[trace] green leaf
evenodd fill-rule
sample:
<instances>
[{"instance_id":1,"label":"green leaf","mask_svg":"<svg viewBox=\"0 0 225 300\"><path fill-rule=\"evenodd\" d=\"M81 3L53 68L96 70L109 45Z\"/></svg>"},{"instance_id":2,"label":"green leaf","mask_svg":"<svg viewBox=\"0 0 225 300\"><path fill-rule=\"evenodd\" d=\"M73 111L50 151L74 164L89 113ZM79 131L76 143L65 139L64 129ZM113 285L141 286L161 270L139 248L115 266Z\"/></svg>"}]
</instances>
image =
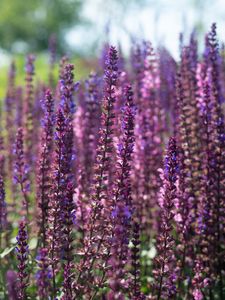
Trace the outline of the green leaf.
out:
<instances>
[{"instance_id":1,"label":"green leaf","mask_svg":"<svg viewBox=\"0 0 225 300\"><path fill-rule=\"evenodd\" d=\"M5 248L3 252L0 254L0 258L3 258L7 255L13 250L14 250L15 246L13 246L9 248Z\"/></svg>"}]
</instances>

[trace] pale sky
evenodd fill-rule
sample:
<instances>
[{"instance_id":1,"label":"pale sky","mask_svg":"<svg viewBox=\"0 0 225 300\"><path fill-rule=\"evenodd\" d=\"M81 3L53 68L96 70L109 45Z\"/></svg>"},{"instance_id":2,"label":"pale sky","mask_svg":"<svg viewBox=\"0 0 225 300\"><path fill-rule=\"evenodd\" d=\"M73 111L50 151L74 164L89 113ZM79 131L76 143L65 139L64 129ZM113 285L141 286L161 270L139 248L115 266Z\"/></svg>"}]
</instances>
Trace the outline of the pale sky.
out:
<instances>
[{"instance_id":1,"label":"pale sky","mask_svg":"<svg viewBox=\"0 0 225 300\"><path fill-rule=\"evenodd\" d=\"M124 9L118 9L117 1L111 0L84 0L84 5L81 13L84 18L93 25L90 28L83 26L70 31L67 36L68 42L76 49L85 51L91 45L96 42L94 49L99 49L100 45L107 39L106 31L107 23L110 29L108 36L110 43L116 45L120 43L126 53L130 46L130 42L132 35L136 39L148 39L155 45L160 43L167 47L176 58L178 55L178 39L180 32L184 32L187 38L195 24L204 25L204 31L208 31L212 22L216 22L218 26L218 34L221 40L225 41L225 0L146 0L147 4L145 6L130 4L132 1L128 0L124 1L126 6ZM139 0L133 1L133 3L140 4Z\"/></svg>"},{"instance_id":2,"label":"pale sky","mask_svg":"<svg viewBox=\"0 0 225 300\"><path fill-rule=\"evenodd\" d=\"M80 13L81 17L87 21L87 27L83 24L77 26L68 32L66 36L67 41L75 51L90 55L90 47L94 55L98 55L103 45L107 40L110 44L117 46L120 44L124 52L128 54L130 50L131 43L131 39L140 40L150 40L154 46L161 45L165 46L172 54L175 58L179 58L179 35L182 31L187 40L194 26L197 25L203 27L202 33L199 37L201 43L204 38L203 32L206 33L213 22L217 22L217 30L220 41L225 42L225 0L88 0L83 0L83 7ZM11 57L4 51L0 49L0 66L9 64ZM119 1L123 1L124 6L118 5ZM146 5L141 5L144 1ZM106 28L110 28L108 32Z\"/></svg>"}]
</instances>

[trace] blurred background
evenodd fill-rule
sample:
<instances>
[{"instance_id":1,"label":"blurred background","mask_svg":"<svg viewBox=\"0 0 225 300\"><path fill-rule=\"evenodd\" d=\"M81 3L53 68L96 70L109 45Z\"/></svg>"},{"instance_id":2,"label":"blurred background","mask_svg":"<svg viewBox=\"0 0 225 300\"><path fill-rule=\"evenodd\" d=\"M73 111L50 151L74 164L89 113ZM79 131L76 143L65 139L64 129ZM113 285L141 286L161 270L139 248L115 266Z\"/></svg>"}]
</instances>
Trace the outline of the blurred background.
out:
<instances>
[{"instance_id":1,"label":"blurred background","mask_svg":"<svg viewBox=\"0 0 225 300\"><path fill-rule=\"evenodd\" d=\"M27 0L0 0L0 67L7 67L13 56L20 68L24 63L24 55L30 52L36 54L38 58L36 62L37 69L45 68L49 38L54 36L57 42L57 54L68 54L78 67L82 64L82 70L89 65L84 63L97 56L105 42L120 45L127 56L132 42L147 39L151 41L154 46L164 45L178 59L179 37L180 32L184 33L184 40L195 29L200 42L203 41L205 32L209 30L211 23L216 22L218 26L218 34L221 40L224 40L225 10L225 0ZM82 71L78 77L83 75Z\"/></svg>"},{"instance_id":2,"label":"blurred background","mask_svg":"<svg viewBox=\"0 0 225 300\"><path fill-rule=\"evenodd\" d=\"M194 28L201 39L203 34L207 30L212 22L217 22L220 34L223 35L225 9L224 0L30 0L25 2L24 0L0 0L0 47L10 53L23 53L29 51L42 51L47 49L49 37L54 33L57 38L59 51L64 52L71 50L81 55L97 54L95 52L107 39L113 43L120 43L123 48L128 49L131 41L134 39L149 39L154 43L163 44L176 53L178 44L177 39L181 31L187 36Z\"/></svg>"}]
</instances>

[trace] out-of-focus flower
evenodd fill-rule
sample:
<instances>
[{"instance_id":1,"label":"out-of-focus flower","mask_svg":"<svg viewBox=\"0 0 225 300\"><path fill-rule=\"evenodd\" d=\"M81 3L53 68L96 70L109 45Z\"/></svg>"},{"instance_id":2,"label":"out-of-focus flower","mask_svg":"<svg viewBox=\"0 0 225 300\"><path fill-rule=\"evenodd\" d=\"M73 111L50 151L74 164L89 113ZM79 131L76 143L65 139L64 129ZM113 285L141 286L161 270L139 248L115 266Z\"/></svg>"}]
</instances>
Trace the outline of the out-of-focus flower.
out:
<instances>
[{"instance_id":1,"label":"out-of-focus flower","mask_svg":"<svg viewBox=\"0 0 225 300\"><path fill-rule=\"evenodd\" d=\"M28 166L25 161L24 152L24 141L23 128L19 128L17 132L16 141L14 150L15 156L14 175L14 179L18 186L23 197L23 204L26 210L27 218L29 218L29 198L28 194L30 190L29 171L30 170Z\"/></svg>"},{"instance_id":2,"label":"out-of-focus flower","mask_svg":"<svg viewBox=\"0 0 225 300\"><path fill-rule=\"evenodd\" d=\"M49 263L48 253L48 249L46 248L41 248L39 251L39 253L36 259L37 259L38 270L36 274L36 279L38 290L38 295L40 298L41 299L45 300L49 299L50 287L50 281L52 277L52 276Z\"/></svg>"}]
</instances>

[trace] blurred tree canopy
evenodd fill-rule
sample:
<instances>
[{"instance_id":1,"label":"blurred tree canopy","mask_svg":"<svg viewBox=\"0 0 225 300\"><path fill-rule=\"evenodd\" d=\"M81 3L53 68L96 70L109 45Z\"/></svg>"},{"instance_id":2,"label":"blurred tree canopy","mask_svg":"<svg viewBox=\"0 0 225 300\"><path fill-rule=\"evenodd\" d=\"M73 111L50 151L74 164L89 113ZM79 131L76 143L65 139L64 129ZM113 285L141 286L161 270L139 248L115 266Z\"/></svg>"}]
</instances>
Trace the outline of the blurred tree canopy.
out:
<instances>
[{"instance_id":1,"label":"blurred tree canopy","mask_svg":"<svg viewBox=\"0 0 225 300\"><path fill-rule=\"evenodd\" d=\"M11 52L17 52L22 46L22 50L37 51L45 49L48 47L48 41L50 36L54 33L57 38L57 44L61 50L65 49L65 42L64 38L66 30L71 28L71 27L79 22L79 11L82 0L4 0L0 0L0 47Z\"/></svg>"}]
</instances>

